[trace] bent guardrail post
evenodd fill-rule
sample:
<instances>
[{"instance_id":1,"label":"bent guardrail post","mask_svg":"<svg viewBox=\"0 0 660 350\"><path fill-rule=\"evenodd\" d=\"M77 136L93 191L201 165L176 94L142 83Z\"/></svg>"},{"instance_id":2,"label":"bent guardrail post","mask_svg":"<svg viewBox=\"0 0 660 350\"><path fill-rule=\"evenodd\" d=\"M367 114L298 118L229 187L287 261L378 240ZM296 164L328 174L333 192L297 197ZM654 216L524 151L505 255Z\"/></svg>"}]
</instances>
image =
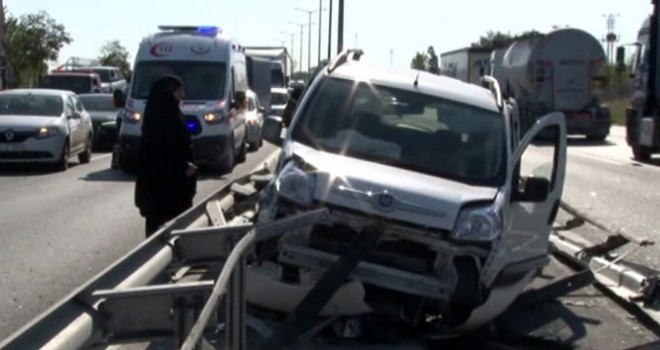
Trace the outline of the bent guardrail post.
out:
<instances>
[{"instance_id":1,"label":"bent guardrail post","mask_svg":"<svg viewBox=\"0 0 660 350\"><path fill-rule=\"evenodd\" d=\"M194 350L202 337L204 329L216 309L217 305L228 289L234 291L235 300L228 300L228 310L226 322L226 350L245 350L245 299L244 294L245 252L256 242L280 236L292 229L309 226L317 222L329 212L326 208L322 208L302 214L256 226L240 240L232 250L223 267L220 275L206 304L202 310L195 324L180 349L185 350Z\"/></svg>"}]
</instances>

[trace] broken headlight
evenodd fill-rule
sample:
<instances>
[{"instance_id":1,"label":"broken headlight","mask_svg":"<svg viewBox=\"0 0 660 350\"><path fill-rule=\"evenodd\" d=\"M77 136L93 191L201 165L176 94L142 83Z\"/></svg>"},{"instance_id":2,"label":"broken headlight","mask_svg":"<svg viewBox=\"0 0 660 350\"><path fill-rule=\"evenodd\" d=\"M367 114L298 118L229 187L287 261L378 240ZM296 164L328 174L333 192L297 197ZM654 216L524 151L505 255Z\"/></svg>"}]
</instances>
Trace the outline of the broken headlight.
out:
<instances>
[{"instance_id":1,"label":"broken headlight","mask_svg":"<svg viewBox=\"0 0 660 350\"><path fill-rule=\"evenodd\" d=\"M491 241L502 233L502 212L500 207L495 205L485 207L469 208L465 208L460 212L454 229L452 234L454 238L462 240L479 241Z\"/></svg>"},{"instance_id":2,"label":"broken headlight","mask_svg":"<svg viewBox=\"0 0 660 350\"><path fill-rule=\"evenodd\" d=\"M298 167L295 161L289 161L282 169L279 173L276 180L275 185L279 195L295 203L307 206L311 206L313 202L315 183L315 175L306 172Z\"/></svg>"}]
</instances>

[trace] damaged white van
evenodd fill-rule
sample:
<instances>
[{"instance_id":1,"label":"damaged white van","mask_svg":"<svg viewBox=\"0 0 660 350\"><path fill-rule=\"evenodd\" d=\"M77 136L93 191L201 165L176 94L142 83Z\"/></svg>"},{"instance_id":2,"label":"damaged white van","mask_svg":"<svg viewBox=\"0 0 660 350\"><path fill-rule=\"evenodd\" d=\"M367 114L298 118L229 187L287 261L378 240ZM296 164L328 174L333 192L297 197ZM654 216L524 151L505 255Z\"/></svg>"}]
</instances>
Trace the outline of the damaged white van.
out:
<instances>
[{"instance_id":1,"label":"damaged white van","mask_svg":"<svg viewBox=\"0 0 660 350\"><path fill-rule=\"evenodd\" d=\"M503 102L496 82L488 76L489 89L413 69L396 70L360 62L358 53L345 52L315 77L301 101L283 139L280 135L282 126L277 116L267 118L263 137L282 146L279 166L260 206L260 223L323 207L330 213L323 221L309 228L290 231L279 239L257 246L258 261L249 264L247 301L262 308L291 313L300 302L335 265L356 260L354 267L336 282L332 295L317 314L360 320L362 326L351 328L356 338L373 326L386 337L390 331L382 326L385 319L395 333L407 330L425 334L456 334L478 329L502 313L522 291L537 271L548 263L549 236L562 194L566 160L566 125L562 112L543 116L521 140L517 140L516 123L509 105ZM540 144L531 142L540 132L553 136Z\"/></svg>"}]
</instances>

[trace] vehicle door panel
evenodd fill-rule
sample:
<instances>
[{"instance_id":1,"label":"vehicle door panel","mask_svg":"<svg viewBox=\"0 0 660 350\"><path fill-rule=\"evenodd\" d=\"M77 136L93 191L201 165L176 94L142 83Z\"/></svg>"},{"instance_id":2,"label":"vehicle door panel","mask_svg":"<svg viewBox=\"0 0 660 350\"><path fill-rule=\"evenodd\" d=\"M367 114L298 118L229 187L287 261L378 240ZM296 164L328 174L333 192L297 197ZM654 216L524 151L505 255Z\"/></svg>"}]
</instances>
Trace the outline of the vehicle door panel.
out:
<instances>
[{"instance_id":1,"label":"vehicle door panel","mask_svg":"<svg viewBox=\"0 0 660 350\"><path fill-rule=\"evenodd\" d=\"M70 151L74 153L77 146L79 134L80 124L80 120L73 117L75 113L75 105L71 97L67 96L65 101L67 113L66 114L68 124L69 134L68 133Z\"/></svg>"},{"instance_id":2,"label":"vehicle door panel","mask_svg":"<svg viewBox=\"0 0 660 350\"><path fill-rule=\"evenodd\" d=\"M73 112L71 113L72 117L76 113L80 115L80 118L70 118L71 122L74 127L70 129L70 145L72 153L77 152L81 149L82 142L84 130L84 126L81 112L77 110L76 106L76 102L73 96L68 97Z\"/></svg>"},{"instance_id":3,"label":"vehicle door panel","mask_svg":"<svg viewBox=\"0 0 660 350\"><path fill-rule=\"evenodd\" d=\"M510 194L506 213L503 242L504 254L507 264L547 255L549 241L549 237L563 191L566 163L566 127L564 114L558 112L546 115L535 124L520 142L511 159L509 178ZM529 176L545 179L550 183L544 192L548 194L544 200L539 198L533 199L524 192L526 181L531 188ZM554 135L550 141L539 144L531 143L543 132Z\"/></svg>"},{"instance_id":4,"label":"vehicle door panel","mask_svg":"<svg viewBox=\"0 0 660 350\"><path fill-rule=\"evenodd\" d=\"M80 147L84 150L87 144L89 135L92 133L92 126L91 117L80 100L78 96L72 96L74 100L75 104L76 110L80 115L80 129L79 127L80 135Z\"/></svg>"}]
</instances>

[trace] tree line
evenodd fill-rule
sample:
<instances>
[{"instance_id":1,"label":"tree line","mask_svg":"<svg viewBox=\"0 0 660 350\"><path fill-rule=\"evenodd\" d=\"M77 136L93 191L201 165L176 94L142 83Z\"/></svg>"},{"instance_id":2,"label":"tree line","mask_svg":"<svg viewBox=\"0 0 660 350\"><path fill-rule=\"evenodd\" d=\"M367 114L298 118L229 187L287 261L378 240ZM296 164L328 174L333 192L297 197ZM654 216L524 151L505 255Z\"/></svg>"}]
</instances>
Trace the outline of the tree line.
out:
<instances>
[{"instance_id":1,"label":"tree line","mask_svg":"<svg viewBox=\"0 0 660 350\"><path fill-rule=\"evenodd\" d=\"M58 22L44 11L15 16L9 12L5 5L4 9L5 17L5 40L4 45L8 68L7 87L33 86L37 84L44 75L48 73L47 61L58 61L61 49L66 45L71 44L74 40L63 24ZM130 76L129 51L117 40L110 40L101 46L98 57L95 59L99 65L117 66L126 78Z\"/></svg>"}]
</instances>

